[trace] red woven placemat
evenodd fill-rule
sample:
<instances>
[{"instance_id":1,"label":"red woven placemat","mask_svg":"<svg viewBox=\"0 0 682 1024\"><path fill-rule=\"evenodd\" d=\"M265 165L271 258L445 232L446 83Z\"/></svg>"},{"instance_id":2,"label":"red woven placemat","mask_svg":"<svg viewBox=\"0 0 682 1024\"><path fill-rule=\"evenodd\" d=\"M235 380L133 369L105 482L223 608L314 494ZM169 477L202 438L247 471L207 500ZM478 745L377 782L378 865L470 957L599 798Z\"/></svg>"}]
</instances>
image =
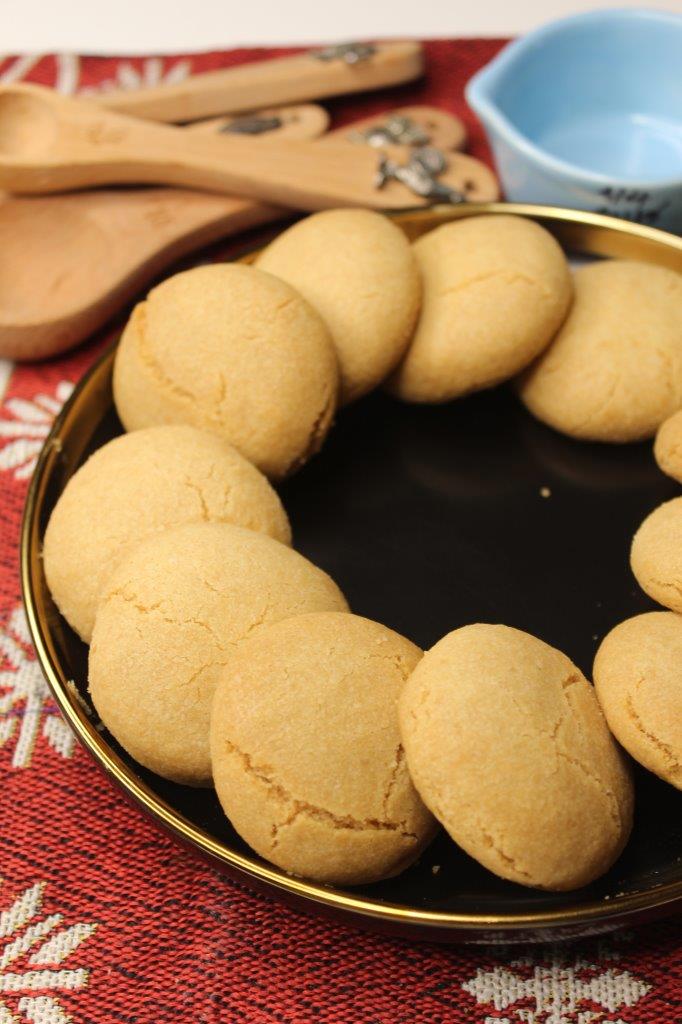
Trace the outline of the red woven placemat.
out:
<instances>
[{"instance_id":1,"label":"red woven placemat","mask_svg":"<svg viewBox=\"0 0 682 1024\"><path fill-rule=\"evenodd\" d=\"M50 697L34 658L20 606L17 551L20 517L33 462L56 410L103 343L103 335L68 357L13 371L0 413L0 878L0 1024L28 1021L43 1024L123 1022L127 1024L214 1024L218 1022L330 1024L674 1024L682 1023L682 926L674 920L597 941L553 948L492 950L412 944L362 933L292 911L230 883L179 848L125 803L74 742ZM480 128L463 103L463 83L500 48L501 42L472 40L427 44L429 76L421 83L329 103L336 125L398 104L432 102L456 113L468 123L473 155L489 158ZM129 86L275 54L271 51L239 51L163 59L15 58L0 62L0 79L24 77L68 91L112 84Z\"/></svg>"}]
</instances>

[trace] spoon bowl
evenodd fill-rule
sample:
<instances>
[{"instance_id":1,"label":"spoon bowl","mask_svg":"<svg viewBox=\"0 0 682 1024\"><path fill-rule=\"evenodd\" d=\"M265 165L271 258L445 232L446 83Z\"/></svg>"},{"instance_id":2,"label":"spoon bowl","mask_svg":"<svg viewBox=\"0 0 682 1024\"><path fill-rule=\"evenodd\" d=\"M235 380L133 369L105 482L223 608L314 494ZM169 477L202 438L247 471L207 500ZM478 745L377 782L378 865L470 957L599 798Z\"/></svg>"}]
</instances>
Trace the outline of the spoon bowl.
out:
<instances>
[{"instance_id":1,"label":"spoon bowl","mask_svg":"<svg viewBox=\"0 0 682 1024\"><path fill-rule=\"evenodd\" d=\"M49 152L57 135L57 121L50 105L44 101L43 96L30 93L10 93L0 94L0 153L7 159L27 157Z\"/></svg>"}]
</instances>

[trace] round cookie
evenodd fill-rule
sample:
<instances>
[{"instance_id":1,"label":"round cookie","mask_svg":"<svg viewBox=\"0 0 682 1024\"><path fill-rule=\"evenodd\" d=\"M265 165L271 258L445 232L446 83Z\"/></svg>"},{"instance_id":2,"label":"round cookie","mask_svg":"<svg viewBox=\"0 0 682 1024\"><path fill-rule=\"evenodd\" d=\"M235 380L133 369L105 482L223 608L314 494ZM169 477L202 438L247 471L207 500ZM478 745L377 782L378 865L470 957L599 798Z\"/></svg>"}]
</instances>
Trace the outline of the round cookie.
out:
<instances>
[{"instance_id":1,"label":"round cookie","mask_svg":"<svg viewBox=\"0 0 682 1024\"><path fill-rule=\"evenodd\" d=\"M289 521L277 495L263 475L222 438L187 425L151 427L117 437L96 451L68 482L53 511L46 530L43 553L45 573L53 598L63 615L84 641L90 642L97 604L108 577L136 543L149 535L186 522L212 521L227 522L267 534L288 545L291 541Z\"/></svg>"},{"instance_id":2,"label":"round cookie","mask_svg":"<svg viewBox=\"0 0 682 1024\"><path fill-rule=\"evenodd\" d=\"M340 209L320 212L301 220L276 238L259 257L256 266L283 279L296 288L320 313L328 326L338 355L341 379L341 402L348 403L371 391L393 370L402 357L414 330L421 302L421 281L415 258L403 232L386 217L374 211L357 209Z\"/></svg>"},{"instance_id":3,"label":"round cookie","mask_svg":"<svg viewBox=\"0 0 682 1024\"><path fill-rule=\"evenodd\" d=\"M660 505L644 520L633 539L630 555L631 569L641 588L658 603L682 614L682 497L677 497Z\"/></svg>"},{"instance_id":4,"label":"round cookie","mask_svg":"<svg viewBox=\"0 0 682 1024\"><path fill-rule=\"evenodd\" d=\"M240 835L262 856L288 872L331 884L346 885L362 884L395 875L414 860L434 834L435 824L413 788L402 753L396 702L407 678L423 653L409 641L378 623L351 614L325 613L292 617L265 629L241 645L224 672L215 694L211 719L211 747L214 781L224 811Z\"/></svg>"},{"instance_id":5,"label":"round cookie","mask_svg":"<svg viewBox=\"0 0 682 1024\"><path fill-rule=\"evenodd\" d=\"M421 237L413 246L422 275L424 289L422 310L414 337L405 357L389 381L389 390L401 399L412 402L439 403L495 385L517 374L544 350L563 321L572 298L571 276L562 250L550 234L531 220L509 215L472 217L442 226Z\"/></svg>"},{"instance_id":6,"label":"round cookie","mask_svg":"<svg viewBox=\"0 0 682 1024\"><path fill-rule=\"evenodd\" d=\"M633 802L632 784L622 756L610 735L591 686L566 656L529 634L501 625L476 624L457 629L438 642L424 657L407 682L400 701L400 722L409 770L422 799L453 838L468 853L495 874L521 884L551 890L567 890L583 886L606 871L621 852L631 829Z\"/></svg>"},{"instance_id":7,"label":"round cookie","mask_svg":"<svg viewBox=\"0 0 682 1024\"><path fill-rule=\"evenodd\" d=\"M179 526L153 536L137 545L109 580L97 611L89 659L89 690L97 712L114 737L140 764L169 779L194 786L211 784L209 744L210 705L217 680L240 642L259 627L305 611L347 610L345 599L331 579L299 554L270 537L240 527L219 523L201 523Z\"/></svg>"},{"instance_id":8,"label":"round cookie","mask_svg":"<svg viewBox=\"0 0 682 1024\"><path fill-rule=\"evenodd\" d=\"M575 298L569 316L549 348L519 381L519 394L524 404L536 418L561 432L585 441L630 442L652 437L659 425L682 405L682 276L668 269L634 261L605 260L582 267L575 273Z\"/></svg>"},{"instance_id":9,"label":"round cookie","mask_svg":"<svg viewBox=\"0 0 682 1024\"><path fill-rule=\"evenodd\" d=\"M682 484L682 409L661 423L657 433L654 446L654 456L659 467L663 472Z\"/></svg>"},{"instance_id":10,"label":"round cookie","mask_svg":"<svg viewBox=\"0 0 682 1024\"><path fill-rule=\"evenodd\" d=\"M634 759L664 780L682 790L682 617L672 612L650 612L633 617L616 626L604 639L598 650L594 666L594 682L598 699L613 734Z\"/></svg>"},{"instance_id":11,"label":"round cookie","mask_svg":"<svg viewBox=\"0 0 682 1024\"><path fill-rule=\"evenodd\" d=\"M270 477L281 478L302 464L321 446L335 411L339 372L329 332L317 312L288 284L251 267L234 264L205 265L176 275L159 284L134 310L121 339L114 366L114 400L121 420L127 430L172 423L187 423L219 434Z\"/></svg>"}]
</instances>

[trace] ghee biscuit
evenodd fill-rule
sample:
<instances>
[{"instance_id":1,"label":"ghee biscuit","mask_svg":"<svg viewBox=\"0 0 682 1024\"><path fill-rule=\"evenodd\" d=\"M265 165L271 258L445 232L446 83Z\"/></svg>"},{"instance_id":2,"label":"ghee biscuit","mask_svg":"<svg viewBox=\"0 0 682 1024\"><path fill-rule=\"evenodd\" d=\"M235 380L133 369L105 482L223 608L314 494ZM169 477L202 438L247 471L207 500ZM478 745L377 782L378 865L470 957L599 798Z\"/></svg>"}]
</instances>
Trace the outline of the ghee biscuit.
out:
<instances>
[{"instance_id":1,"label":"ghee biscuit","mask_svg":"<svg viewBox=\"0 0 682 1024\"><path fill-rule=\"evenodd\" d=\"M114 400L121 420L127 430L172 423L187 423L216 433L233 445L268 477L281 478L303 464L321 445L335 413L339 369L330 335L319 314L288 284L252 267L234 264L205 265L176 275L159 284L134 310L121 339L114 366Z\"/></svg>"},{"instance_id":2,"label":"ghee biscuit","mask_svg":"<svg viewBox=\"0 0 682 1024\"><path fill-rule=\"evenodd\" d=\"M421 302L421 282L418 267L410 245L402 231L386 217L374 211L357 209L340 209L319 212L300 221L278 236L258 258L257 266L289 282L320 313L329 329L338 355L341 380L341 403L348 403L369 392L384 380L402 358L414 330Z\"/></svg>"},{"instance_id":3,"label":"ghee biscuit","mask_svg":"<svg viewBox=\"0 0 682 1024\"><path fill-rule=\"evenodd\" d=\"M682 409L664 421L659 428L656 435L654 447L654 456L659 467L663 472L682 484Z\"/></svg>"},{"instance_id":4,"label":"ghee biscuit","mask_svg":"<svg viewBox=\"0 0 682 1024\"><path fill-rule=\"evenodd\" d=\"M478 624L461 628L445 636L424 657L406 683L400 702L401 730L411 777L423 800L452 837L470 855L496 874L526 886L565 891L583 886L606 871L620 854L631 830L633 797L631 781L623 758L609 732L591 686L566 656L534 637L506 626Z\"/></svg>"},{"instance_id":5,"label":"ghee biscuit","mask_svg":"<svg viewBox=\"0 0 682 1024\"><path fill-rule=\"evenodd\" d=\"M637 261L603 260L578 269L575 275L575 298L569 316L549 348L518 382L521 400L535 417L560 432L582 440L612 442L633 442L653 436L660 424L682 406L682 276L672 270Z\"/></svg>"},{"instance_id":6,"label":"ghee biscuit","mask_svg":"<svg viewBox=\"0 0 682 1024\"><path fill-rule=\"evenodd\" d=\"M682 496L661 504L643 521L633 539L630 556L631 568L638 583L647 594L660 604L682 614Z\"/></svg>"},{"instance_id":7,"label":"ghee biscuit","mask_svg":"<svg viewBox=\"0 0 682 1024\"><path fill-rule=\"evenodd\" d=\"M667 611L641 614L619 624L602 641L594 663L594 680L597 697L612 732L621 744L640 764L677 788L682 790L682 616Z\"/></svg>"},{"instance_id":8,"label":"ghee biscuit","mask_svg":"<svg viewBox=\"0 0 682 1024\"><path fill-rule=\"evenodd\" d=\"M267 534L284 543L292 542L288 519L278 497L264 476L222 438L190 426L179 425L147 428L117 437L96 451L71 478L59 498L48 523L43 550L45 574L52 596L64 617L86 643L90 641L97 604L108 577L137 542L154 533L187 522L211 521L228 522Z\"/></svg>"},{"instance_id":9,"label":"ghee biscuit","mask_svg":"<svg viewBox=\"0 0 682 1024\"><path fill-rule=\"evenodd\" d=\"M93 703L104 724L123 747L141 764L166 778L191 785L208 785L211 781L209 742L210 705L217 679L242 640L260 627L288 616L310 611L347 610L347 605L339 589L327 575L290 548L265 535L236 526L219 523L200 523L174 527L139 543L111 576L97 610L89 661L89 688Z\"/></svg>"},{"instance_id":10,"label":"ghee biscuit","mask_svg":"<svg viewBox=\"0 0 682 1024\"><path fill-rule=\"evenodd\" d=\"M216 690L211 719L211 746L214 781L223 809L237 831L262 856L288 872L331 884L350 885L365 883L395 875L415 859L435 832L435 823L413 788L405 763L398 727L397 700L407 677L422 656L418 647L381 624L350 614L322 613L292 617L266 628L242 645L225 669Z\"/></svg>"},{"instance_id":11,"label":"ghee biscuit","mask_svg":"<svg viewBox=\"0 0 682 1024\"><path fill-rule=\"evenodd\" d=\"M477 216L441 226L420 238L413 246L423 280L423 302L416 332L404 358L387 384L391 393L409 402L440 403L495 385L514 376L535 359L549 343L565 318L572 296L571 277L564 254L554 238L535 222L512 215Z\"/></svg>"}]
</instances>

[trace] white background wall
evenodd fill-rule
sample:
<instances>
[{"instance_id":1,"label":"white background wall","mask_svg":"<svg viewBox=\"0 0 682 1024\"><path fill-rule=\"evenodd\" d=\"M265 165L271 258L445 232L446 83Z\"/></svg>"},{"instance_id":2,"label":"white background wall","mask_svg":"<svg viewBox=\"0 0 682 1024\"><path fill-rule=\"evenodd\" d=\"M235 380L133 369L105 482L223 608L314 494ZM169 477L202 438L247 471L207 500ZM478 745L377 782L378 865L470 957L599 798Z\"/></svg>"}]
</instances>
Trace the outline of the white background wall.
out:
<instances>
[{"instance_id":1,"label":"white background wall","mask_svg":"<svg viewBox=\"0 0 682 1024\"><path fill-rule=\"evenodd\" d=\"M0 0L0 45L4 54L29 52L68 51L109 54L126 53L167 53L257 44L298 43L394 36L442 37L473 36L506 36L516 34L559 16L596 7L649 7L682 12L682 0Z\"/></svg>"}]
</instances>

